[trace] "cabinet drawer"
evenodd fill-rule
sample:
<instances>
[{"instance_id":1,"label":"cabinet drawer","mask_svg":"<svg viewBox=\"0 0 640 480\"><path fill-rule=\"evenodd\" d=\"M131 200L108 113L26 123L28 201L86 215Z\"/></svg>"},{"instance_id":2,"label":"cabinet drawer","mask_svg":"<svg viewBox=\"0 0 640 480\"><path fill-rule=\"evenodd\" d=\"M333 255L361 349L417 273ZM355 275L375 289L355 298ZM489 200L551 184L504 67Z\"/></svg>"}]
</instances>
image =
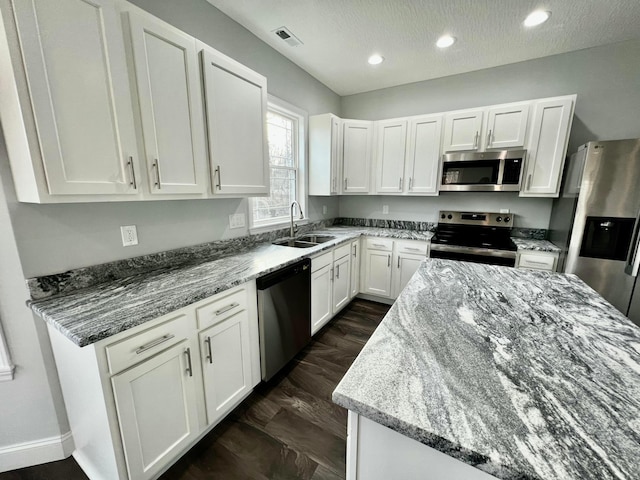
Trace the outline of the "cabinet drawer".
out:
<instances>
[{"instance_id":1,"label":"cabinet drawer","mask_svg":"<svg viewBox=\"0 0 640 480\"><path fill-rule=\"evenodd\" d=\"M392 251L393 244L393 240L380 238L366 238L366 249L371 250Z\"/></svg>"},{"instance_id":2,"label":"cabinet drawer","mask_svg":"<svg viewBox=\"0 0 640 480\"><path fill-rule=\"evenodd\" d=\"M555 266L557 257L553 255L546 255L531 253L520 253L519 258L518 267L523 268L537 269L540 270L555 271Z\"/></svg>"},{"instance_id":3,"label":"cabinet drawer","mask_svg":"<svg viewBox=\"0 0 640 480\"><path fill-rule=\"evenodd\" d=\"M333 254L334 261L342 258L345 256L349 255L351 252L351 243L348 243L348 244L337 247L334 251L334 256Z\"/></svg>"},{"instance_id":4,"label":"cabinet drawer","mask_svg":"<svg viewBox=\"0 0 640 480\"><path fill-rule=\"evenodd\" d=\"M198 329L202 329L215 324L247 308L247 297L245 288L243 288L226 291L217 295L209 302L204 304L196 309L197 320L198 324Z\"/></svg>"},{"instance_id":5,"label":"cabinet drawer","mask_svg":"<svg viewBox=\"0 0 640 480\"><path fill-rule=\"evenodd\" d=\"M419 241L396 241L396 248L398 253L409 254L422 255L426 256L428 248L428 243Z\"/></svg>"},{"instance_id":6,"label":"cabinet drawer","mask_svg":"<svg viewBox=\"0 0 640 480\"><path fill-rule=\"evenodd\" d=\"M330 251L318 256L311 259L311 269L313 273L319 270L328 265L332 264L333 260L333 251Z\"/></svg>"},{"instance_id":7,"label":"cabinet drawer","mask_svg":"<svg viewBox=\"0 0 640 480\"><path fill-rule=\"evenodd\" d=\"M186 314L179 314L161 324L147 330L105 347L110 373L115 374L151 357L188 337L190 333L190 327Z\"/></svg>"}]
</instances>

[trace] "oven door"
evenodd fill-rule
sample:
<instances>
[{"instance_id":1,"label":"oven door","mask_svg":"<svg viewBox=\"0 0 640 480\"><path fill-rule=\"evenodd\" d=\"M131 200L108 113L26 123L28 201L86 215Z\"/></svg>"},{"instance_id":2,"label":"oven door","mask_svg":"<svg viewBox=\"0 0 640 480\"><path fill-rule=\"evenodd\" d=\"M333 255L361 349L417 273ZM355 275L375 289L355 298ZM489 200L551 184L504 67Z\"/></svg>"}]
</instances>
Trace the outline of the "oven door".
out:
<instances>
[{"instance_id":1,"label":"oven door","mask_svg":"<svg viewBox=\"0 0 640 480\"><path fill-rule=\"evenodd\" d=\"M500 250L484 248L432 244L430 250L430 257L477 263L515 267L516 252L508 250Z\"/></svg>"}]
</instances>

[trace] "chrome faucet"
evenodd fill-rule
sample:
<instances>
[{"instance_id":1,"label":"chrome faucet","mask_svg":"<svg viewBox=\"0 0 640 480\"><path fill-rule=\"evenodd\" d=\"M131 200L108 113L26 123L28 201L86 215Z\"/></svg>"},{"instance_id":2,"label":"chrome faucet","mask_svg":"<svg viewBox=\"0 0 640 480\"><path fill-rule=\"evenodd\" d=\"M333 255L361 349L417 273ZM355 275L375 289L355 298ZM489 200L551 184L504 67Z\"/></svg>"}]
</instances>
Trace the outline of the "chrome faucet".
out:
<instances>
[{"instance_id":1,"label":"chrome faucet","mask_svg":"<svg viewBox=\"0 0 640 480\"><path fill-rule=\"evenodd\" d=\"M294 200L291 204L290 209L290 237L293 238L295 234L294 216L294 206L298 205L297 206L300 212L299 220L300 219L304 219L304 215L302 210L298 202Z\"/></svg>"}]
</instances>

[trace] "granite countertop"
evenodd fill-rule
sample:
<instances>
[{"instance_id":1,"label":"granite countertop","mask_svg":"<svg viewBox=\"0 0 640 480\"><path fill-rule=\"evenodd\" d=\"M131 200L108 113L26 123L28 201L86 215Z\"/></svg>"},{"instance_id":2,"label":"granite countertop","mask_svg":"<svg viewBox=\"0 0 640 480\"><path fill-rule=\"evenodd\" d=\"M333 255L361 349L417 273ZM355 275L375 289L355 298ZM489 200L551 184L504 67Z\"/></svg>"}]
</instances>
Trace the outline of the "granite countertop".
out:
<instances>
[{"instance_id":1,"label":"granite countertop","mask_svg":"<svg viewBox=\"0 0 640 480\"><path fill-rule=\"evenodd\" d=\"M79 346L91 344L146 322L293 263L303 258L309 257L363 235L380 236L404 239L429 240L433 233L370 227L327 227L313 233L327 232L335 235L337 239L309 248L303 249L279 246L265 243L239 251L235 254L196 265L171 267L133 275L66 294L30 301L29 305L34 312Z\"/></svg>"},{"instance_id":2,"label":"granite countertop","mask_svg":"<svg viewBox=\"0 0 640 480\"><path fill-rule=\"evenodd\" d=\"M554 244L547 240L543 240L523 238L513 237L511 239L519 250L526 250L546 252L558 253L562 250Z\"/></svg>"},{"instance_id":3,"label":"granite countertop","mask_svg":"<svg viewBox=\"0 0 640 480\"><path fill-rule=\"evenodd\" d=\"M422 264L333 393L334 402L501 479L571 480L640 479L640 330L576 276L435 259L428 259Z\"/></svg>"}]
</instances>

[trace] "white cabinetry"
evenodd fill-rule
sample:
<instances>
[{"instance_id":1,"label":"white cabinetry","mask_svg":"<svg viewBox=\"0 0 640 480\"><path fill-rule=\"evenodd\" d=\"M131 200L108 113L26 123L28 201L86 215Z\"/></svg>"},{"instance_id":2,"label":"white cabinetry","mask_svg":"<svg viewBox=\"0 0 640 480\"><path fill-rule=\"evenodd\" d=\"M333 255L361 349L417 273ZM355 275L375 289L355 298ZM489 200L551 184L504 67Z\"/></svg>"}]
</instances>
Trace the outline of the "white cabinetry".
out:
<instances>
[{"instance_id":1,"label":"white cabinetry","mask_svg":"<svg viewBox=\"0 0 640 480\"><path fill-rule=\"evenodd\" d=\"M541 270L555 272L557 268L559 253L554 252L530 251L526 250L524 251L520 250L517 252L516 263L516 268L525 268L537 270Z\"/></svg>"},{"instance_id":2,"label":"white cabinetry","mask_svg":"<svg viewBox=\"0 0 640 480\"><path fill-rule=\"evenodd\" d=\"M90 478L106 478L133 480L155 478L190 448L244 398L260 380L260 367L256 293L255 282L249 282L90 345L80 348L51 326L49 331L76 449L73 454Z\"/></svg>"},{"instance_id":3,"label":"white cabinetry","mask_svg":"<svg viewBox=\"0 0 640 480\"><path fill-rule=\"evenodd\" d=\"M309 117L309 195L325 196L338 194L341 184L340 170L341 140L341 119L332 114L323 114Z\"/></svg>"},{"instance_id":4,"label":"white cabinetry","mask_svg":"<svg viewBox=\"0 0 640 480\"><path fill-rule=\"evenodd\" d=\"M358 239L351 242L351 269L350 296L351 300L359 293L360 279L360 259L361 255L360 244L360 240Z\"/></svg>"},{"instance_id":5,"label":"white cabinetry","mask_svg":"<svg viewBox=\"0 0 640 480\"><path fill-rule=\"evenodd\" d=\"M461 111L449 113L445 117L445 122L443 148L443 152L458 151L469 151L478 150L481 146L481 142L480 138L482 127L484 110L480 109Z\"/></svg>"},{"instance_id":6,"label":"white cabinetry","mask_svg":"<svg viewBox=\"0 0 640 480\"><path fill-rule=\"evenodd\" d=\"M557 197L559 195L560 183L567 149L569 133L571 127L575 100L575 96L569 96L542 100L535 103L531 130L527 148L526 172L523 178L524 183L519 196Z\"/></svg>"},{"instance_id":7,"label":"white cabinetry","mask_svg":"<svg viewBox=\"0 0 640 480\"><path fill-rule=\"evenodd\" d=\"M347 244L336 248L333 253L334 257L333 268L334 272L333 279L333 301L333 315L337 313L348 303L351 298L350 294L351 292L351 244Z\"/></svg>"},{"instance_id":8,"label":"white cabinetry","mask_svg":"<svg viewBox=\"0 0 640 480\"><path fill-rule=\"evenodd\" d=\"M405 162L407 127L407 120L388 120L384 121L376 122L376 154L377 160L376 193L401 193L403 190L403 182Z\"/></svg>"},{"instance_id":9,"label":"white cabinetry","mask_svg":"<svg viewBox=\"0 0 640 480\"><path fill-rule=\"evenodd\" d=\"M133 114L121 23L112 0L66 0L62 2L17 0L13 2L15 18L3 11L5 25L0 26L0 36L4 37L0 43L0 106L3 124L18 200L41 203L71 201L66 195L76 195L75 201L90 201L93 197L127 199L138 191L134 177L137 166L138 147L134 129Z\"/></svg>"},{"instance_id":10,"label":"white cabinetry","mask_svg":"<svg viewBox=\"0 0 640 480\"><path fill-rule=\"evenodd\" d=\"M406 161L405 160L406 193L417 195L437 195L439 182L442 130L442 115L426 115L417 117L411 117L408 126L408 133L409 137Z\"/></svg>"},{"instance_id":11,"label":"white cabinetry","mask_svg":"<svg viewBox=\"0 0 640 480\"><path fill-rule=\"evenodd\" d=\"M204 82L208 140L212 175L213 193L231 196L257 196L269 194L269 168L266 129L267 95L267 83L266 78L206 45L198 42L198 47L202 49L202 63Z\"/></svg>"},{"instance_id":12,"label":"white cabinetry","mask_svg":"<svg viewBox=\"0 0 640 480\"><path fill-rule=\"evenodd\" d=\"M343 188L342 192L346 194L353 193L368 193L370 190L370 180L372 159L373 135L373 123L369 121L351 120L343 120L342 158L343 166Z\"/></svg>"},{"instance_id":13,"label":"white cabinetry","mask_svg":"<svg viewBox=\"0 0 640 480\"><path fill-rule=\"evenodd\" d=\"M428 243L415 241L394 241L394 260L395 270L392 275L393 279L393 298L398 297L422 262L428 255Z\"/></svg>"},{"instance_id":14,"label":"white cabinetry","mask_svg":"<svg viewBox=\"0 0 640 480\"><path fill-rule=\"evenodd\" d=\"M523 147L525 143L529 114L529 103L521 103L489 108L487 115L487 125L486 130L485 149L502 149L518 147Z\"/></svg>"},{"instance_id":15,"label":"white cabinetry","mask_svg":"<svg viewBox=\"0 0 640 480\"><path fill-rule=\"evenodd\" d=\"M364 293L388 298L392 296L391 282L392 268L393 241L388 239L376 238L366 238L364 258L365 265L363 277L361 284L361 291Z\"/></svg>"},{"instance_id":16,"label":"white cabinetry","mask_svg":"<svg viewBox=\"0 0 640 480\"><path fill-rule=\"evenodd\" d=\"M134 80L137 90L146 159L146 175L149 181L149 191L153 194L206 194L208 181L201 84L195 39L149 15L131 12L125 17L129 24Z\"/></svg>"}]
</instances>

